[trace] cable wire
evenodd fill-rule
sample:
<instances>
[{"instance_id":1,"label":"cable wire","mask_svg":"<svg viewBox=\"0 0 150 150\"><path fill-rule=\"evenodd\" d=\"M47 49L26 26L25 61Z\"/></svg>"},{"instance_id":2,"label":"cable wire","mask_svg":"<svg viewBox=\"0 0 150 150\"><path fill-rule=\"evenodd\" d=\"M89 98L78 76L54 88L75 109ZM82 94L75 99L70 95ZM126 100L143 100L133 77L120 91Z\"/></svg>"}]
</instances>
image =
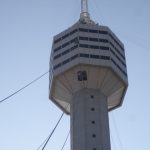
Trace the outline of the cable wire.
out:
<instances>
[{"instance_id":1,"label":"cable wire","mask_svg":"<svg viewBox=\"0 0 150 150\"><path fill-rule=\"evenodd\" d=\"M40 150L43 145L45 144L49 137L49 134L48 136L40 145L36 150Z\"/></svg>"},{"instance_id":2,"label":"cable wire","mask_svg":"<svg viewBox=\"0 0 150 150\"><path fill-rule=\"evenodd\" d=\"M61 149L62 150L63 150L69 137L70 134L70 130L69 133L68 133L63 145Z\"/></svg>"},{"instance_id":3,"label":"cable wire","mask_svg":"<svg viewBox=\"0 0 150 150\"><path fill-rule=\"evenodd\" d=\"M46 72L35 79L26 85L21 88L15 92L4 98L5 99L0 100L0 104L1 103L7 100L18 93L26 88L37 81L43 77L50 72L48 71Z\"/></svg>"},{"instance_id":4,"label":"cable wire","mask_svg":"<svg viewBox=\"0 0 150 150\"><path fill-rule=\"evenodd\" d=\"M64 112L62 114L59 119L55 126L54 129L51 131L50 135L48 137L38 148L37 150L39 150L42 147L42 149L41 150L44 150L56 129L59 123L59 124L63 116L64 116ZM44 146L42 147L42 145ZM45 143L45 144L44 144ZM44 144L44 145L43 144Z\"/></svg>"}]
</instances>

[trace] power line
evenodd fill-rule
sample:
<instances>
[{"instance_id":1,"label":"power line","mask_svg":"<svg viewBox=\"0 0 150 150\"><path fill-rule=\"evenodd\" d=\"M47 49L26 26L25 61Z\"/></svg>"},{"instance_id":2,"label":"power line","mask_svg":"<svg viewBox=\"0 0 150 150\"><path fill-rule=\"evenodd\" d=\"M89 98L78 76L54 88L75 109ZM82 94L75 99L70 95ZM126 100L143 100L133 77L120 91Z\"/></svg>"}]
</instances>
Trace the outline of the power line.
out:
<instances>
[{"instance_id":1,"label":"power line","mask_svg":"<svg viewBox=\"0 0 150 150\"><path fill-rule=\"evenodd\" d=\"M46 72L35 79L27 84L27 85L24 86L15 92L4 98L5 99L0 100L0 104L1 103L7 100L18 93L26 88L37 81L43 77L50 72L48 71Z\"/></svg>"},{"instance_id":2,"label":"power line","mask_svg":"<svg viewBox=\"0 0 150 150\"><path fill-rule=\"evenodd\" d=\"M70 130L67 136L61 149L62 150L63 150L64 146L65 146L70 134Z\"/></svg>"},{"instance_id":3,"label":"power line","mask_svg":"<svg viewBox=\"0 0 150 150\"><path fill-rule=\"evenodd\" d=\"M37 150L41 150L40 149L44 144L45 142L46 144L47 139L48 141L49 135L40 145L37 149Z\"/></svg>"},{"instance_id":4,"label":"power line","mask_svg":"<svg viewBox=\"0 0 150 150\"><path fill-rule=\"evenodd\" d=\"M63 144L61 150L63 150L69 137L70 133L70 131L69 131ZM45 143L47 142L49 137L51 136L49 135L41 144L37 149L38 150L42 149L41 148L44 144Z\"/></svg>"},{"instance_id":5,"label":"power line","mask_svg":"<svg viewBox=\"0 0 150 150\"><path fill-rule=\"evenodd\" d=\"M64 116L64 111L60 117L53 130L51 132L50 135L46 139L38 148L37 150L39 150L42 147L42 149L41 150L44 150L52 136L55 130L55 131L63 116ZM42 145L44 146L42 147ZM44 144L45 143L45 144ZM43 144L44 144L44 145Z\"/></svg>"}]
</instances>

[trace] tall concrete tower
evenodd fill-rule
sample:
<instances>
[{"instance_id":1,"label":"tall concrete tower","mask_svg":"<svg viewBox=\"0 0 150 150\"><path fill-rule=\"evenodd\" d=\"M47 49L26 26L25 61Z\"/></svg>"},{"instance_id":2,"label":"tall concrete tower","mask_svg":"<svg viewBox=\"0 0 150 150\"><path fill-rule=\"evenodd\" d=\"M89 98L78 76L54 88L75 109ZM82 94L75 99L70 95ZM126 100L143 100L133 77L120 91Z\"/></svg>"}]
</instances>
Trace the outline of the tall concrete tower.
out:
<instances>
[{"instance_id":1,"label":"tall concrete tower","mask_svg":"<svg viewBox=\"0 0 150 150\"><path fill-rule=\"evenodd\" d=\"M71 126L71 150L110 150L110 142L109 129L108 112L118 107L122 104L128 85L127 72L124 45L110 29L106 26L102 26L94 23L90 18L88 11L88 4L87 0L81 0L81 12L79 21L69 28L55 36L53 40L52 50L50 60L50 87L49 98L61 109L66 113L70 114Z\"/></svg>"}]
</instances>

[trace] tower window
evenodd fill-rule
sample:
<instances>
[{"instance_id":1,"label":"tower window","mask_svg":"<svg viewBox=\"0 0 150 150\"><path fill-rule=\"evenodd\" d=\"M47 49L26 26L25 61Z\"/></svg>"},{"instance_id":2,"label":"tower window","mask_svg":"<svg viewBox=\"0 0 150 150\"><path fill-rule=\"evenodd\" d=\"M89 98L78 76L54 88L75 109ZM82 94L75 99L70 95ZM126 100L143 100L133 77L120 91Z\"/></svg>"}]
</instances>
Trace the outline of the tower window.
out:
<instances>
[{"instance_id":1,"label":"tower window","mask_svg":"<svg viewBox=\"0 0 150 150\"><path fill-rule=\"evenodd\" d=\"M95 98L94 97L94 95L91 95L91 99Z\"/></svg>"},{"instance_id":2,"label":"tower window","mask_svg":"<svg viewBox=\"0 0 150 150\"><path fill-rule=\"evenodd\" d=\"M89 54L86 54L80 53L80 57L82 57L89 58Z\"/></svg>"},{"instance_id":3,"label":"tower window","mask_svg":"<svg viewBox=\"0 0 150 150\"><path fill-rule=\"evenodd\" d=\"M88 41L88 37L79 37L79 40L84 40Z\"/></svg>"},{"instance_id":4,"label":"tower window","mask_svg":"<svg viewBox=\"0 0 150 150\"><path fill-rule=\"evenodd\" d=\"M102 34L109 34L107 33L109 32L105 31L100 30L99 33Z\"/></svg>"},{"instance_id":5,"label":"tower window","mask_svg":"<svg viewBox=\"0 0 150 150\"><path fill-rule=\"evenodd\" d=\"M98 33L98 30L89 29L89 32L94 33Z\"/></svg>"},{"instance_id":6,"label":"tower window","mask_svg":"<svg viewBox=\"0 0 150 150\"><path fill-rule=\"evenodd\" d=\"M91 58L99 59L101 57L98 55L90 55L90 59Z\"/></svg>"},{"instance_id":7,"label":"tower window","mask_svg":"<svg viewBox=\"0 0 150 150\"><path fill-rule=\"evenodd\" d=\"M99 39L97 38L89 38L90 41L93 41L98 42Z\"/></svg>"},{"instance_id":8,"label":"tower window","mask_svg":"<svg viewBox=\"0 0 150 150\"><path fill-rule=\"evenodd\" d=\"M93 107L92 106L91 111L95 111L95 108Z\"/></svg>"},{"instance_id":9,"label":"tower window","mask_svg":"<svg viewBox=\"0 0 150 150\"><path fill-rule=\"evenodd\" d=\"M95 121L91 121L92 124L95 124Z\"/></svg>"},{"instance_id":10,"label":"tower window","mask_svg":"<svg viewBox=\"0 0 150 150\"><path fill-rule=\"evenodd\" d=\"M86 71L78 71L77 73L78 81L86 81L87 79L87 75Z\"/></svg>"},{"instance_id":11,"label":"tower window","mask_svg":"<svg viewBox=\"0 0 150 150\"><path fill-rule=\"evenodd\" d=\"M69 36L69 33L63 36L62 35L62 39L63 39Z\"/></svg>"},{"instance_id":12,"label":"tower window","mask_svg":"<svg viewBox=\"0 0 150 150\"><path fill-rule=\"evenodd\" d=\"M83 28L79 28L79 31L84 32L88 32L88 29Z\"/></svg>"},{"instance_id":13,"label":"tower window","mask_svg":"<svg viewBox=\"0 0 150 150\"><path fill-rule=\"evenodd\" d=\"M96 134L92 134L92 137L95 138L96 138Z\"/></svg>"},{"instance_id":14,"label":"tower window","mask_svg":"<svg viewBox=\"0 0 150 150\"><path fill-rule=\"evenodd\" d=\"M99 46L92 45L88 46L93 49L99 49Z\"/></svg>"}]
</instances>

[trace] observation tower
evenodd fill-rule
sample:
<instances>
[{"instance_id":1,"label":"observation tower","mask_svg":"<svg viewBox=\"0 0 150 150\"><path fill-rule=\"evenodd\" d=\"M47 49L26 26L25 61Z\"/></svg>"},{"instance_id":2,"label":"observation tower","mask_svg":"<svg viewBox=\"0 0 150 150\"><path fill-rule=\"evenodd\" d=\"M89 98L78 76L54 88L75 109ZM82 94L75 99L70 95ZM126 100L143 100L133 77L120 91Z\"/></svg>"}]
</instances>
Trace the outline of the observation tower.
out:
<instances>
[{"instance_id":1,"label":"observation tower","mask_svg":"<svg viewBox=\"0 0 150 150\"><path fill-rule=\"evenodd\" d=\"M50 70L49 99L53 101L56 105L66 113L70 115L71 121L70 125L71 127L71 150L110 150L110 144L109 125L108 112L122 105L123 100L128 86L128 81L124 45L118 38L111 30L109 27L100 25L91 20L88 10L88 4L87 0L81 0L81 10L80 19L73 25L67 29L60 33L54 36L50 60Z\"/></svg>"}]
</instances>

